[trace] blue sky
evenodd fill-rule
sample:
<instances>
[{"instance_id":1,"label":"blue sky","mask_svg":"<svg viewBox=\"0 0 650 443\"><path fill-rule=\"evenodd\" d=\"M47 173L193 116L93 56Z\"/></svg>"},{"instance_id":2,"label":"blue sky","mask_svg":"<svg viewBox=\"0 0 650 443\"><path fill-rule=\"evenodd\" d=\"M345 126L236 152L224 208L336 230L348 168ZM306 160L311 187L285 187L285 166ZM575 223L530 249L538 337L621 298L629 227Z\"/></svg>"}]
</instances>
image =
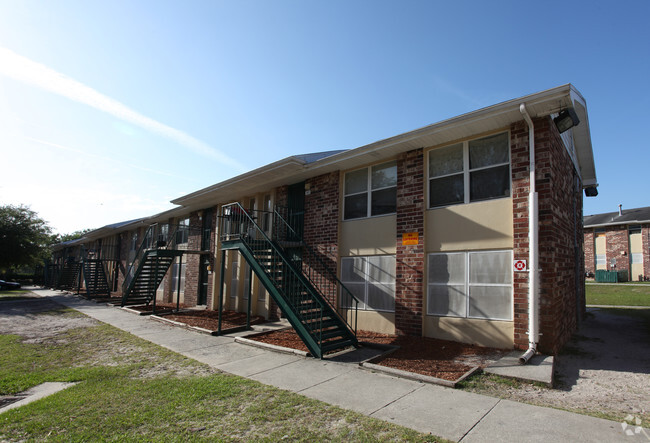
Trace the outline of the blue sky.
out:
<instances>
[{"instance_id":1,"label":"blue sky","mask_svg":"<svg viewBox=\"0 0 650 443\"><path fill-rule=\"evenodd\" d=\"M0 0L0 149L3 167L0 176L0 204L28 204L61 233L149 215L172 207L169 200L290 155L356 147L496 103L572 82L587 100L600 196L584 200L586 215L648 205L649 142L642 132L648 123L650 63L650 1L576 2L300 1L64 1Z\"/></svg>"}]
</instances>

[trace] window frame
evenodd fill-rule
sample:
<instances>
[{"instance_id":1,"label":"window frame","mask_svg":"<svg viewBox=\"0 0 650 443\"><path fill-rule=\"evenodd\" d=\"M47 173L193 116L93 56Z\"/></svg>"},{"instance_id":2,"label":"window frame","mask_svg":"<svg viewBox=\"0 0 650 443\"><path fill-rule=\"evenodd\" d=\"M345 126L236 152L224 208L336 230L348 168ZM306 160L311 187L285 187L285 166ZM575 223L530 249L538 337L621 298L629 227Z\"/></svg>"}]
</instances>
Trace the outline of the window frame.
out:
<instances>
[{"instance_id":1,"label":"window frame","mask_svg":"<svg viewBox=\"0 0 650 443\"><path fill-rule=\"evenodd\" d=\"M426 172L427 209L437 209L456 205L474 203L512 197L512 166L511 135L509 130L492 133L461 141L457 141L433 148L427 151ZM471 174L479 171L498 168L508 165L508 175L509 195L505 196L499 196L472 200L471 195ZM470 151L469 146L471 142L503 134L506 134L507 142L507 152L508 158L507 162L497 163L486 166L477 167L472 169L470 167ZM462 171L458 171L433 177L431 176L430 165L430 158L432 154L439 150L455 146L456 145L462 145L463 166ZM431 198L431 184L433 180L447 178L463 174L463 201L432 205Z\"/></svg>"},{"instance_id":2,"label":"window frame","mask_svg":"<svg viewBox=\"0 0 650 443\"><path fill-rule=\"evenodd\" d=\"M390 161L374 164L369 166L348 171L343 174L343 182L342 215L342 220L345 221L379 217L396 214L397 210L397 196L395 199L395 210L392 212L374 215L372 213L372 196L374 192L387 190L393 188L397 191L397 160L390 160ZM372 176L373 168L376 168L390 164L394 164L396 175L395 185L390 186L386 186L374 189L372 186ZM366 214L361 216L356 217L346 218L345 212L347 198L366 194ZM360 192L356 192L348 194L347 189L346 179L348 175L362 170L366 170L366 189Z\"/></svg>"},{"instance_id":3,"label":"window frame","mask_svg":"<svg viewBox=\"0 0 650 443\"><path fill-rule=\"evenodd\" d=\"M427 287L426 296L426 315L434 317L446 317L492 321L514 321L514 274L512 266L507 267L510 271L510 284L496 283L473 283L470 281L471 269L470 265L471 261L470 257L474 254L508 253L509 257L507 261L511 264L513 263L513 250L474 250L472 251L456 251L427 253L427 276L426 283ZM436 255L460 255L461 253L464 257L464 283L465 311L464 315L460 315L433 313L430 310L432 303L430 303L431 291L431 286L460 286L456 283L430 283L430 274L428 273L430 257ZM510 289L509 318L472 316L470 313L471 300L470 291L470 287L507 287Z\"/></svg>"},{"instance_id":4,"label":"window frame","mask_svg":"<svg viewBox=\"0 0 650 443\"><path fill-rule=\"evenodd\" d=\"M343 285L354 284L359 284L362 282L343 281L343 271L344 261L358 259L364 259L364 279L363 283L364 287L364 294L363 298L359 297L359 310L369 312L378 312L395 313L396 286L397 280L396 276L397 268L397 264L396 255L392 254L384 254L380 255L354 256L341 257L340 267L341 273L341 278L340 280ZM395 264L395 268L391 270L392 283L384 282L374 282L369 279L369 261L368 259L374 257L392 257ZM393 291L393 305L392 309L379 309L373 308L368 306L369 285L378 283L389 286L392 285ZM343 309L348 309L353 306L343 306L343 297L339 295L339 306Z\"/></svg>"}]
</instances>

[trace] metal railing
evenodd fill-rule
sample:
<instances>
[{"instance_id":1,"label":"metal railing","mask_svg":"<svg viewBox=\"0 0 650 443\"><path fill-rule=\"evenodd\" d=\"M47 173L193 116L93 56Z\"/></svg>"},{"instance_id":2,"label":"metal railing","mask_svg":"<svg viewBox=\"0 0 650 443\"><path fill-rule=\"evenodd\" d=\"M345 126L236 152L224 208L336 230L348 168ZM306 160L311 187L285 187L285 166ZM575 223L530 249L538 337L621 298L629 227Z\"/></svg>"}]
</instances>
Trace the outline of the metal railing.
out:
<instances>
[{"instance_id":1,"label":"metal railing","mask_svg":"<svg viewBox=\"0 0 650 443\"><path fill-rule=\"evenodd\" d=\"M211 250L212 245L212 241L205 242L203 230L199 227L181 224L160 224L156 223L149 226L136 253L132 262L129 266L126 273L122 288L124 294L135 277L137 269L144 258L149 251L162 249L173 250L183 250L192 251Z\"/></svg>"},{"instance_id":2,"label":"metal railing","mask_svg":"<svg viewBox=\"0 0 650 443\"><path fill-rule=\"evenodd\" d=\"M220 233L222 241L242 240L254 251L260 251L263 247L270 255L263 259L267 263L277 288L282 291L294 306L317 304L321 318L326 304L329 312L336 316L356 334L357 326L357 309L359 301L339 280L319 254L302 240L300 233L286 221L279 212L275 211L271 214L267 211L245 210L238 202L222 206ZM341 315L332 302L335 298L340 287L342 297L349 301L349 308L343 308L346 312L350 310L355 311L350 319ZM313 323L312 330L322 330L321 325L315 321L317 312L313 311L300 315L308 324ZM273 229L270 236L258 225L257 220L265 220L269 213L273 218ZM291 247L297 247L298 252Z\"/></svg>"},{"instance_id":3,"label":"metal railing","mask_svg":"<svg viewBox=\"0 0 650 443\"><path fill-rule=\"evenodd\" d=\"M304 274L309 280L323 295L333 309L346 324L350 328L356 333L358 321L358 309L359 301L339 279L336 273L336 262L311 246L303 240L303 211L294 211L286 207L276 206L274 213L273 222L274 239L280 243L285 242L290 245L297 241L301 250L297 261ZM338 293L339 297L339 305L341 310L346 312L344 316L339 313L333 304Z\"/></svg>"}]
</instances>

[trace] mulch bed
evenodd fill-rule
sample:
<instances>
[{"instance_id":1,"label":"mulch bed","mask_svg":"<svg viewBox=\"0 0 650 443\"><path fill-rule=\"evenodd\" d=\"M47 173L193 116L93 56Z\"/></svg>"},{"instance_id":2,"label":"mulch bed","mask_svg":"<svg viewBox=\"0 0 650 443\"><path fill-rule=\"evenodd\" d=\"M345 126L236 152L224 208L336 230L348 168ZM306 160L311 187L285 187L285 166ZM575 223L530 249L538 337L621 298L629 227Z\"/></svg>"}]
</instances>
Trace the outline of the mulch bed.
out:
<instances>
[{"instance_id":1,"label":"mulch bed","mask_svg":"<svg viewBox=\"0 0 650 443\"><path fill-rule=\"evenodd\" d=\"M447 380L454 381L458 379L470 369L476 366L483 367L507 354L509 350L489 348L449 341L424 337L398 336L358 330L357 337L360 341L386 345L399 346L398 350L372 361L376 364L397 369ZM252 340L304 351L308 350L293 329L286 329L262 334L247 338Z\"/></svg>"},{"instance_id":2,"label":"mulch bed","mask_svg":"<svg viewBox=\"0 0 650 443\"><path fill-rule=\"evenodd\" d=\"M195 311L182 312L165 315L164 318L179 322L184 323L190 326L198 327L212 331L218 331L218 311L208 310ZM246 313L242 313L228 310L222 311L222 330L245 326L246 324ZM263 316L250 316L250 325L260 324L266 322Z\"/></svg>"}]
</instances>

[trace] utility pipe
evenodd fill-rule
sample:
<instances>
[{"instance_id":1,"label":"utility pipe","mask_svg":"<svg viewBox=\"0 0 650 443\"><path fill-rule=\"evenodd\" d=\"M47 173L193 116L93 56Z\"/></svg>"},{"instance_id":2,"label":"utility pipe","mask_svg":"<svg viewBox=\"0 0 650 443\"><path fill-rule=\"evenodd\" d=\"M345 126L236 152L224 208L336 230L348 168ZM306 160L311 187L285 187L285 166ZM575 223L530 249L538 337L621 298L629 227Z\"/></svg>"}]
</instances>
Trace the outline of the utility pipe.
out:
<instances>
[{"instance_id":1,"label":"utility pipe","mask_svg":"<svg viewBox=\"0 0 650 443\"><path fill-rule=\"evenodd\" d=\"M539 301L538 297L539 279L538 258L539 260L538 235L538 195L535 188L535 159L534 126L531 118L527 112L525 104L520 104L520 111L524 118L528 126L530 163L529 168L530 175L529 182L529 200L528 204L529 212L528 216L529 222L529 259L528 270L529 274L528 301L528 326L529 348L519 359L520 364L525 364L536 352L537 345L539 341Z\"/></svg>"}]
</instances>

